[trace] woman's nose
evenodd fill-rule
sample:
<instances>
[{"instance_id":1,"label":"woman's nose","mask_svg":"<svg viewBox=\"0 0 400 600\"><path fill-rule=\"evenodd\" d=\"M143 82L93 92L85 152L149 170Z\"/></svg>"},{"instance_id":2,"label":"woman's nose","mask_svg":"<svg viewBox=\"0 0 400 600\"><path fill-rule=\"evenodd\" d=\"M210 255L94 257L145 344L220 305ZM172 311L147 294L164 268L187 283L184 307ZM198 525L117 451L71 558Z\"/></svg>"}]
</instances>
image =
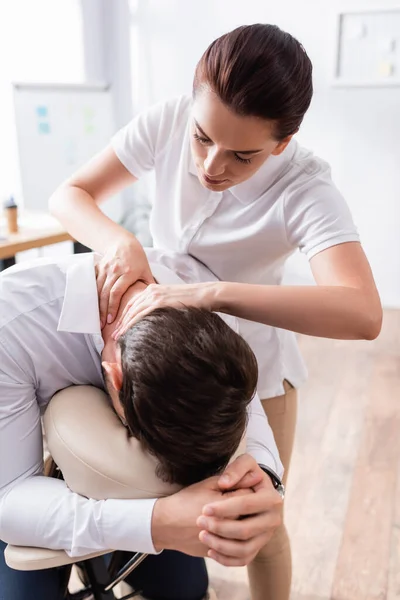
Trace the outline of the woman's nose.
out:
<instances>
[{"instance_id":1,"label":"woman's nose","mask_svg":"<svg viewBox=\"0 0 400 600\"><path fill-rule=\"evenodd\" d=\"M214 177L222 175L224 173L225 167L224 161L222 156L216 148L209 148L206 159L204 161L204 169L207 176Z\"/></svg>"}]
</instances>

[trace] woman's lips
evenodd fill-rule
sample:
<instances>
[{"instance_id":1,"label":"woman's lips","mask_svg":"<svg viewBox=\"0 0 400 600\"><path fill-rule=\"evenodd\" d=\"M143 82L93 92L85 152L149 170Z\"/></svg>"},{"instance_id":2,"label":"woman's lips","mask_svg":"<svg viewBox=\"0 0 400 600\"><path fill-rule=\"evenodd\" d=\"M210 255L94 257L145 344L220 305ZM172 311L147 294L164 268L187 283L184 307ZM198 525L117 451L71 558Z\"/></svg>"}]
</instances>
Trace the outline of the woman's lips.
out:
<instances>
[{"instance_id":1,"label":"woman's lips","mask_svg":"<svg viewBox=\"0 0 400 600\"><path fill-rule=\"evenodd\" d=\"M226 179L219 180L217 179L213 179L207 176L203 173L201 174L206 182L207 183L213 185L220 185L226 182L228 180Z\"/></svg>"}]
</instances>

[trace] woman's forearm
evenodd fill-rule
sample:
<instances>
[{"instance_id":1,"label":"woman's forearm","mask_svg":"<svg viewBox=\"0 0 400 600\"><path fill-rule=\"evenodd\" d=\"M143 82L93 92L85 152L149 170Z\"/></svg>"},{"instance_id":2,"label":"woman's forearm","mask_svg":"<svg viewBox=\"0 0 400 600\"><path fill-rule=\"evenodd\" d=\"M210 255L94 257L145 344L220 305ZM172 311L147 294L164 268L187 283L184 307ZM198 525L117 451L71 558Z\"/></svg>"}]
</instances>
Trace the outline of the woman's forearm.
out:
<instances>
[{"instance_id":1,"label":"woman's forearm","mask_svg":"<svg viewBox=\"0 0 400 600\"><path fill-rule=\"evenodd\" d=\"M124 238L133 238L132 234L106 216L88 193L81 188L69 185L65 185L58 188L51 198L49 204L50 211L62 224L71 235L78 241L95 251L104 254L107 248L116 243L121 243Z\"/></svg>"},{"instance_id":2,"label":"woman's forearm","mask_svg":"<svg viewBox=\"0 0 400 600\"><path fill-rule=\"evenodd\" d=\"M381 329L382 312L379 297L372 296L362 289L339 286L270 286L222 282L215 285L213 309L250 320L308 335L340 339L375 339Z\"/></svg>"}]
</instances>

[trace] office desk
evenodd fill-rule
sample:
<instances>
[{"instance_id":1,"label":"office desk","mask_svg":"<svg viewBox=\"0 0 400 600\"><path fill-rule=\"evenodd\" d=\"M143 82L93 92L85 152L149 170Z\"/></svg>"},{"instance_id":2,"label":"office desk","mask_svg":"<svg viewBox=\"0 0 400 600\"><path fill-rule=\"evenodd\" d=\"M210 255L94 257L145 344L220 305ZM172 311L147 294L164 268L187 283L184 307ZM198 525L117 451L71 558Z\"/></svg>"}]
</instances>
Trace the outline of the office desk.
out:
<instances>
[{"instance_id":1,"label":"office desk","mask_svg":"<svg viewBox=\"0 0 400 600\"><path fill-rule=\"evenodd\" d=\"M52 216L48 214L40 212L30 212L20 211L18 220L19 224L19 229L18 233L12 234L8 234L6 227L6 220L2 215L0 218L0 271L15 264L15 255L19 252L35 248L39 248L50 245L66 241L75 241Z\"/></svg>"}]
</instances>

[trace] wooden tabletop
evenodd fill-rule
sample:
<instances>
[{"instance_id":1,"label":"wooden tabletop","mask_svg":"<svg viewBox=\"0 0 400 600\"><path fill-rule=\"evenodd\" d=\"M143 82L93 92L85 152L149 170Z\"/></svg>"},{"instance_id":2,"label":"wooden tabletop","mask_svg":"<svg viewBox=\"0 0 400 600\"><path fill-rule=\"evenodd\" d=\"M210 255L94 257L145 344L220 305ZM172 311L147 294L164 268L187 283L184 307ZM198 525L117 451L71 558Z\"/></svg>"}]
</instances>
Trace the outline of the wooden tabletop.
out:
<instances>
[{"instance_id":1,"label":"wooden tabletop","mask_svg":"<svg viewBox=\"0 0 400 600\"><path fill-rule=\"evenodd\" d=\"M34 248L37 248L66 241L73 241L73 239L58 222L48 214L42 212L24 211L20 211L18 219L19 227L18 233L12 234L8 234L4 217L0 215L0 259L8 258L13 256L17 253Z\"/></svg>"}]
</instances>

